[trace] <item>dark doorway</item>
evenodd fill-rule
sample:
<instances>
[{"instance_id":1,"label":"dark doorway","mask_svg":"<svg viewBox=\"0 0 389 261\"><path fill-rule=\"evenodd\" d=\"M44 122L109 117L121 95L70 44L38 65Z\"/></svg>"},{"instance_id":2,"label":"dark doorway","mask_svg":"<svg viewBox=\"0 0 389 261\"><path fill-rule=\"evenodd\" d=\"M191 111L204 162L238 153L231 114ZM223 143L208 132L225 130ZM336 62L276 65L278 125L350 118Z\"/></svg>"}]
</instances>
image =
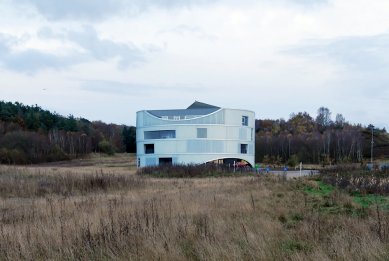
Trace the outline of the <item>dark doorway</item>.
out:
<instances>
[{"instance_id":1,"label":"dark doorway","mask_svg":"<svg viewBox=\"0 0 389 261\"><path fill-rule=\"evenodd\" d=\"M169 164L167 165L172 165L172 158L159 158L159 165L164 165Z\"/></svg>"}]
</instances>

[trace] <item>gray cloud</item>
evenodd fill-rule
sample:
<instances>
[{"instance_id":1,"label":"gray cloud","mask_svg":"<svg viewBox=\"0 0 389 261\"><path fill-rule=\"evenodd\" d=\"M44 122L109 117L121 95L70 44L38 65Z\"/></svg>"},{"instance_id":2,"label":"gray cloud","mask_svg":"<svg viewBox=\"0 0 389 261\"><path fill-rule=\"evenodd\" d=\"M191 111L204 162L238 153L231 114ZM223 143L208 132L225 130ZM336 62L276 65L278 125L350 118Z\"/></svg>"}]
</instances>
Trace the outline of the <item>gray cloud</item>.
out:
<instances>
[{"instance_id":1,"label":"gray cloud","mask_svg":"<svg viewBox=\"0 0 389 261\"><path fill-rule=\"evenodd\" d=\"M33 6L39 13L49 20L64 20L73 19L90 20L94 21L103 19L108 17L118 12L122 9L124 5L124 1L120 0L69 0L63 1L41 0L26 0L22 2L26 5Z\"/></svg>"},{"instance_id":2,"label":"gray cloud","mask_svg":"<svg viewBox=\"0 0 389 261\"><path fill-rule=\"evenodd\" d=\"M126 68L130 65L144 60L143 56L143 52L132 44L131 43L127 44L114 42L110 40L102 39L99 38L95 30L89 26L83 27L83 31L77 32L69 32L67 35L67 39L75 43L76 43L86 51L94 58L98 60L105 60L116 57L119 58L119 64L120 68Z\"/></svg>"},{"instance_id":3,"label":"gray cloud","mask_svg":"<svg viewBox=\"0 0 389 261\"><path fill-rule=\"evenodd\" d=\"M9 53L3 57L3 62L7 68L16 71L31 74L35 73L43 69L55 69L57 70L65 68L73 64L77 63L77 59L74 57L61 57L56 55L44 53L36 50L28 50L20 52L13 54Z\"/></svg>"},{"instance_id":4,"label":"gray cloud","mask_svg":"<svg viewBox=\"0 0 389 261\"><path fill-rule=\"evenodd\" d=\"M218 0L133 0L129 1L121 0L69 0L63 1L41 0L24 0L23 3L33 7L48 20L81 20L94 21L103 20L119 13L125 13L131 15L136 15L145 11L152 7L165 8L174 8L189 7L193 5L206 4L217 1Z\"/></svg>"},{"instance_id":5,"label":"gray cloud","mask_svg":"<svg viewBox=\"0 0 389 261\"><path fill-rule=\"evenodd\" d=\"M319 60L327 59L346 66L351 69L365 71L370 71L381 70L389 66L389 34L382 34L382 35L359 37L359 36L348 37L327 41L315 41L301 45L303 46L291 48L285 51L286 53Z\"/></svg>"},{"instance_id":6,"label":"gray cloud","mask_svg":"<svg viewBox=\"0 0 389 261\"><path fill-rule=\"evenodd\" d=\"M7 39L3 36L5 35L0 34L0 57L2 57L9 52L8 43Z\"/></svg>"},{"instance_id":7,"label":"gray cloud","mask_svg":"<svg viewBox=\"0 0 389 261\"><path fill-rule=\"evenodd\" d=\"M44 69L54 69L59 70L74 65L94 60L99 60L103 61L115 58L118 58L118 68L124 69L131 65L144 61L144 54L149 50L143 50L130 43L120 43L104 39L100 39L96 31L91 27L86 26L82 30L77 32L73 31L68 31L60 33L55 33L49 28L43 28L38 32L38 36L42 39L58 39L64 42L70 42L77 45L83 49L82 53L74 51L70 54L62 55L48 53L38 50L32 49L28 49L21 51L12 51L13 43L21 40L14 37L10 37L0 34L0 64L4 67L11 70L32 74Z\"/></svg>"},{"instance_id":8,"label":"gray cloud","mask_svg":"<svg viewBox=\"0 0 389 261\"><path fill-rule=\"evenodd\" d=\"M36 50L29 49L22 51L14 52L11 47L15 43L20 41L20 39L0 34L0 65L8 69L25 73L34 73L42 69L51 68L56 69L60 69L66 67L70 64L74 63L77 60L73 57L63 57L52 54L46 53Z\"/></svg>"}]
</instances>

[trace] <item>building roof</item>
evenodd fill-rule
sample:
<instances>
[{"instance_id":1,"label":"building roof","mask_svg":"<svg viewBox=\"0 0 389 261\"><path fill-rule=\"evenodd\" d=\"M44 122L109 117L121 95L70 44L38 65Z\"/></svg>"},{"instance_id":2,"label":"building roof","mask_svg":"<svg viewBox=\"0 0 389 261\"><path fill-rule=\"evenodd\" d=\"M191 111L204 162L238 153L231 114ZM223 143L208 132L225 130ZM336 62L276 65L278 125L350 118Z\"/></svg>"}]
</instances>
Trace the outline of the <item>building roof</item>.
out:
<instances>
[{"instance_id":1,"label":"building roof","mask_svg":"<svg viewBox=\"0 0 389 261\"><path fill-rule=\"evenodd\" d=\"M219 109L221 108L213 105L212 105L196 101L186 109Z\"/></svg>"},{"instance_id":2,"label":"building roof","mask_svg":"<svg viewBox=\"0 0 389 261\"><path fill-rule=\"evenodd\" d=\"M165 117L171 118L175 116L179 116L181 118L193 116L200 116L207 115L216 111L220 109L220 107L215 106L200 102L196 101L186 109L163 110L148 110L149 113L155 116L160 118Z\"/></svg>"}]
</instances>

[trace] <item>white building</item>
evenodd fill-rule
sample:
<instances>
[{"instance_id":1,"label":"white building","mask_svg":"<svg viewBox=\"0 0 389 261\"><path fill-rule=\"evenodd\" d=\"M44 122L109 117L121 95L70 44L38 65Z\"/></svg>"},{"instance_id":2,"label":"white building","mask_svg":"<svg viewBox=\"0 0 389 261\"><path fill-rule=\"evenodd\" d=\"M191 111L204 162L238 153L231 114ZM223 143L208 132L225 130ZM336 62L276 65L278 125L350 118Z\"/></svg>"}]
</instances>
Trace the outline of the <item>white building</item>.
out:
<instances>
[{"instance_id":1,"label":"white building","mask_svg":"<svg viewBox=\"0 0 389 261\"><path fill-rule=\"evenodd\" d=\"M230 164L244 160L252 166L254 166L255 138L255 113L247 110L231 109L222 108L202 103L196 101L186 109L170 110L145 110L137 112L136 134L138 167L152 166L166 163L171 164L199 164L211 162Z\"/></svg>"}]
</instances>

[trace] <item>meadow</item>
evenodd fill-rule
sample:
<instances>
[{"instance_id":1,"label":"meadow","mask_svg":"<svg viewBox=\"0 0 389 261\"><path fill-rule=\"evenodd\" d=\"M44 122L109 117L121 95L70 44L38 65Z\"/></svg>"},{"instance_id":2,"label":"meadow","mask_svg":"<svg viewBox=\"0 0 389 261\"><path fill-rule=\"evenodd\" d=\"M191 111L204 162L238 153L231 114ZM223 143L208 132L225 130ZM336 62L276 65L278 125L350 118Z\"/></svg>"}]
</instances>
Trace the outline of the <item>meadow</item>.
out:
<instances>
[{"instance_id":1,"label":"meadow","mask_svg":"<svg viewBox=\"0 0 389 261\"><path fill-rule=\"evenodd\" d=\"M27 166L10 166L0 165L0 260L220 260L387 260L389 256L389 215L383 204L379 204L377 199L368 201L372 195L360 195L361 201L355 200L355 196L346 189L324 182L320 176L286 180L282 177L269 175L256 176L246 173L224 176L218 175L199 178L172 178L137 175L133 155L120 154L109 157L96 155L91 158L69 162Z\"/></svg>"}]
</instances>

